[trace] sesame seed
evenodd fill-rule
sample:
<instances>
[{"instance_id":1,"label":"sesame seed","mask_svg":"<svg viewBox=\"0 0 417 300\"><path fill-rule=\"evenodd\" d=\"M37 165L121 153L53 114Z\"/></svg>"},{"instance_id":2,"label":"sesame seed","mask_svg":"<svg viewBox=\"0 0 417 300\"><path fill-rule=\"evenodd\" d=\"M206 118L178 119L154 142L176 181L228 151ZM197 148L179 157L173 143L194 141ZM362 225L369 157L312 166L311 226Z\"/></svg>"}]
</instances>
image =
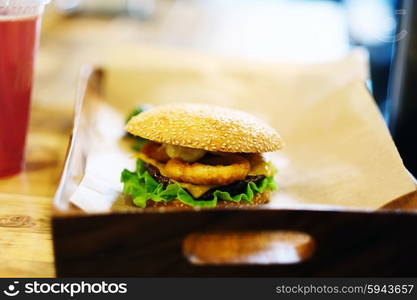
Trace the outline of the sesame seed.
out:
<instances>
[{"instance_id":1,"label":"sesame seed","mask_svg":"<svg viewBox=\"0 0 417 300\"><path fill-rule=\"evenodd\" d=\"M135 117L127 124L126 128L130 133L159 142L178 145L186 147L199 148L211 151L216 151L260 153L268 151L274 151L280 149L282 145L281 138L275 130L260 120L246 113L239 111L221 107L197 104L172 104L170 105L163 105L147 111Z\"/></svg>"}]
</instances>

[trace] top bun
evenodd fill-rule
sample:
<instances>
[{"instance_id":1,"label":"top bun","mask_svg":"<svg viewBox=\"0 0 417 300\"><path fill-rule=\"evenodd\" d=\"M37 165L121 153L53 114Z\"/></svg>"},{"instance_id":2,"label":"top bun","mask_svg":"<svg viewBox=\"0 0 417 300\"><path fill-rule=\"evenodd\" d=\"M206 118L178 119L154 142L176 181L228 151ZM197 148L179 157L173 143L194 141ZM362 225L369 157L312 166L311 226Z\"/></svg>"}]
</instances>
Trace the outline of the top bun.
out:
<instances>
[{"instance_id":1,"label":"top bun","mask_svg":"<svg viewBox=\"0 0 417 300\"><path fill-rule=\"evenodd\" d=\"M144 112L132 118L126 126L126 130L131 134L157 142L203 150L220 152L251 153L260 153L278 150L282 147L282 141L280 136L277 131L252 115L236 110L210 105L184 103L159 106Z\"/></svg>"}]
</instances>

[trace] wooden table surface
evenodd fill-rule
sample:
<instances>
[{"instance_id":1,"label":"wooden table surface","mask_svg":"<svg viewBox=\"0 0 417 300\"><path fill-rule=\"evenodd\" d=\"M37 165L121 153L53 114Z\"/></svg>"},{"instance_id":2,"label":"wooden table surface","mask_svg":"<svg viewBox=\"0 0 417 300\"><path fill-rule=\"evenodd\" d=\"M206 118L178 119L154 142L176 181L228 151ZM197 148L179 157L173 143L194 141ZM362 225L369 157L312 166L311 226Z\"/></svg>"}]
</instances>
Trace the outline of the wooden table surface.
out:
<instances>
[{"instance_id":1,"label":"wooden table surface","mask_svg":"<svg viewBox=\"0 0 417 300\"><path fill-rule=\"evenodd\" d=\"M137 31L131 21L113 21L113 27L106 26L104 20L74 21L69 20L48 26L48 32L44 33L40 54L38 58L37 81L34 94L34 100L27 150L27 161L25 171L18 175L0 180L0 277L51 277L55 276L50 221L53 195L57 186L63 165L72 123L72 102L74 98L76 78L80 64L88 61L99 62L101 50L108 46L108 42L112 35L116 41L140 39L146 41L156 38L169 41L172 36L186 37L180 31L191 28L188 23L192 23L193 32L189 40L200 37L207 28L207 23L201 24L204 20L212 22L213 18L202 18L190 13L189 6L186 10L177 6L170 10L169 18L162 19L158 17L150 24L144 25ZM417 195L413 195L391 205L390 208L417 209ZM122 28L129 29L119 37ZM220 40L215 40L220 46L225 44ZM95 48L87 47L86 43L93 44ZM184 40L177 43L184 44ZM198 19L200 27L198 31Z\"/></svg>"},{"instance_id":2,"label":"wooden table surface","mask_svg":"<svg viewBox=\"0 0 417 300\"><path fill-rule=\"evenodd\" d=\"M41 110L34 109L32 113L32 120L28 139L26 171L18 175L0 180L0 277L54 277L54 271L50 221L52 200L60 175L62 168L71 128L72 116L68 113L43 109Z\"/></svg>"}]
</instances>

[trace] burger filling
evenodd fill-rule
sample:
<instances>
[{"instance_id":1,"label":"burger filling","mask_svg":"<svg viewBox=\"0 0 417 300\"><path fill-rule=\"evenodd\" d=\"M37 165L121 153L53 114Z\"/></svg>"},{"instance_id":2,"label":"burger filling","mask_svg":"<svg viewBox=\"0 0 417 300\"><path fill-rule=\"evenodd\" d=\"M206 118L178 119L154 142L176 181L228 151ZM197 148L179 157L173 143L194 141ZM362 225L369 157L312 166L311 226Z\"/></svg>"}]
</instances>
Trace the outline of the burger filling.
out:
<instances>
[{"instance_id":1,"label":"burger filling","mask_svg":"<svg viewBox=\"0 0 417 300\"><path fill-rule=\"evenodd\" d=\"M202 150L164 144L148 141L137 155L137 164L135 173L124 169L121 180L124 184L124 193L131 196L136 206L146 207L148 200L159 202L168 202L174 200L178 200L189 206L200 207L215 207L218 200L251 203L255 195L268 189L272 190L276 188L273 176L275 171L271 164L266 162L260 154L245 154L210 152Z\"/></svg>"},{"instance_id":2,"label":"burger filling","mask_svg":"<svg viewBox=\"0 0 417 300\"><path fill-rule=\"evenodd\" d=\"M253 176L248 176L243 180L238 181L228 185L222 186L213 187L208 190L204 192L207 188L203 187L200 192L192 188L190 189L193 190L192 195L198 199L196 200L209 200L214 197L213 193L217 190L228 192L232 196L239 194L244 193L246 187L249 182L259 183L267 177L264 175L255 175ZM144 167L147 172L158 182L162 184L165 189L168 185L176 183L169 178L160 174L159 170L154 166L148 163L144 163ZM183 183L179 183L189 192L190 186ZM200 194L202 190L204 193Z\"/></svg>"}]
</instances>

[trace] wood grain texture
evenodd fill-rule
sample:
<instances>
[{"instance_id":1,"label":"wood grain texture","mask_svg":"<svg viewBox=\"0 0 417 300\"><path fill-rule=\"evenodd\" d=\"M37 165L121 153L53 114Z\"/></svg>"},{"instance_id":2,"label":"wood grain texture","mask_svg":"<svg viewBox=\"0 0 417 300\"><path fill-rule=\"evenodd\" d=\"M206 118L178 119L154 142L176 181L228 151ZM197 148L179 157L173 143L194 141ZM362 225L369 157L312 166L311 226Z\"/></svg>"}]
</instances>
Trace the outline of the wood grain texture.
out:
<instances>
[{"instance_id":1,"label":"wood grain texture","mask_svg":"<svg viewBox=\"0 0 417 300\"><path fill-rule=\"evenodd\" d=\"M39 110L35 108L32 113L27 150L27 159L24 172L14 176L0 179L0 277L51 277L55 276L50 220L51 216L52 200L61 173L72 121L71 113L45 109Z\"/></svg>"},{"instance_id":2,"label":"wood grain texture","mask_svg":"<svg viewBox=\"0 0 417 300\"><path fill-rule=\"evenodd\" d=\"M51 198L8 194L0 194L0 277L52 277L55 275L52 248L52 241L50 221L51 207Z\"/></svg>"}]
</instances>

